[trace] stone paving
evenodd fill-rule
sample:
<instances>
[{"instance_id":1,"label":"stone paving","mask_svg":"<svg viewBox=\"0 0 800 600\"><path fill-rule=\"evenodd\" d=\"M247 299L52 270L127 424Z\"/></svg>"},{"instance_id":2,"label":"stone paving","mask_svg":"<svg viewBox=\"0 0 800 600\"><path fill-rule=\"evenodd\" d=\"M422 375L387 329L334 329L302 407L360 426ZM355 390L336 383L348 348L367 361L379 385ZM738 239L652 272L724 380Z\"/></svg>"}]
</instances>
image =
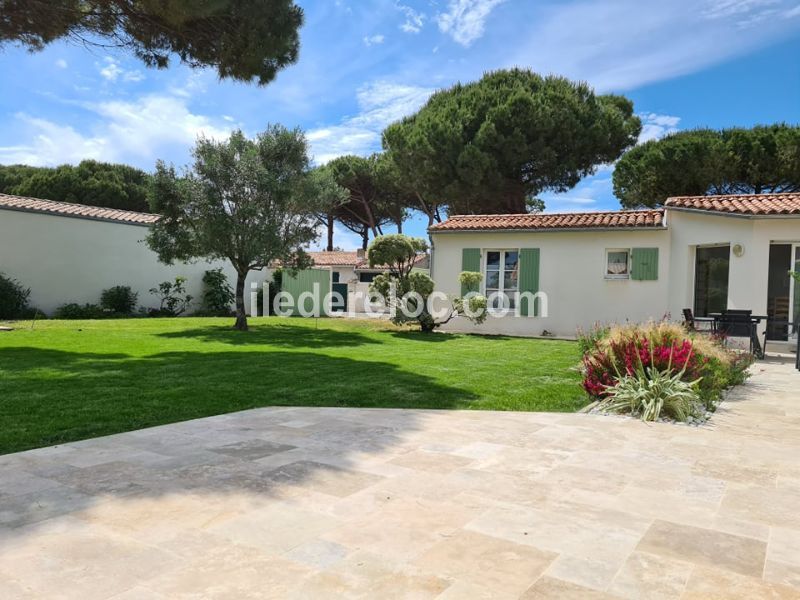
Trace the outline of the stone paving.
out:
<instances>
[{"instance_id":1,"label":"stone paving","mask_svg":"<svg viewBox=\"0 0 800 600\"><path fill-rule=\"evenodd\" d=\"M0 457L0 598L232 598L728 598L800 598L800 375L787 365L759 363L755 377L733 393L706 427L697 428L593 415L308 408L267 408L176 424Z\"/></svg>"}]
</instances>

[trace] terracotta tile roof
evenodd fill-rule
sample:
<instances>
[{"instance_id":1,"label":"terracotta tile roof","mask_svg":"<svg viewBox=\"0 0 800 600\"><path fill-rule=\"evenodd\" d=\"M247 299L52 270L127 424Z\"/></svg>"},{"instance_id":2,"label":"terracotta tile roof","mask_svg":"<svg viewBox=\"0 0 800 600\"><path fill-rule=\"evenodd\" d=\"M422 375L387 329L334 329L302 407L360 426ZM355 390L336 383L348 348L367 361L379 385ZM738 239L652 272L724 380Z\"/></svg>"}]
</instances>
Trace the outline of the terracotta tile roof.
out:
<instances>
[{"instance_id":1,"label":"terracotta tile roof","mask_svg":"<svg viewBox=\"0 0 800 600\"><path fill-rule=\"evenodd\" d=\"M159 215L107 208L89 206L78 204L9 195L0 193L0 209L7 209L56 215L117 222L130 224L145 225L153 224L159 219Z\"/></svg>"},{"instance_id":2,"label":"terracotta tile roof","mask_svg":"<svg viewBox=\"0 0 800 600\"><path fill-rule=\"evenodd\" d=\"M382 270L387 267L379 265L370 268L368 259L363 256L359 256L359 252L355 251L317 251L308 253L313 260L315 266L324 267L351 266L359 270ZM417 266L422 267L427 264L428 254L420 254L415 263Z\"/></svg>"},{"instance_id":3,"label":"terracotta tile roof","mask_svg":"<svg viewBox=\"0 0 800 600\"><path fill-rule=\"evenodd\" d=\"M571 213L486 215L455 215L443 222L432 226L430 230L435 232L442 231L520 230L598 229L613 228L659 228L664 226L664 212L660 209L647 210L617 211Z\"/></svg>"},{"instance_id":4,"label":"terracotta tile roof","mask_svg":"<svg viewBox=\"0 0 800 600\"><path fill-rule=\"evenodd\" d=\"M355 266L365 259L358 256L358 251L320 251L307 253L313 259L315 266Z\"/></svg>"},{"instance_id":5,"label":"terracotta tile roof","mask_svg":"<svg viewBox=\"0 0 800 600\"><path fill-rule=\"evenodd\" d=\"M355 268L359 270L367 270L382 271L388 268L386 265L377 265L370 268L368 259L364 257ZM429 262L428 264L429 255L426 253L422 253L417 256L414 263L414 268L429 268Z\"/></svg>"},{"instance_id":6,"label":"terracotta tile roof","mask_svg":"<svg viewBox=\"0 0 800 600\"><path fill-rule=\"evenodd\" d=\"M755 216L782 215L800 215L800 193L784 193L780 194L686 196L669 198L664 205L670 208L682 208L725 213Z\"/></svg>"}]
</instances>

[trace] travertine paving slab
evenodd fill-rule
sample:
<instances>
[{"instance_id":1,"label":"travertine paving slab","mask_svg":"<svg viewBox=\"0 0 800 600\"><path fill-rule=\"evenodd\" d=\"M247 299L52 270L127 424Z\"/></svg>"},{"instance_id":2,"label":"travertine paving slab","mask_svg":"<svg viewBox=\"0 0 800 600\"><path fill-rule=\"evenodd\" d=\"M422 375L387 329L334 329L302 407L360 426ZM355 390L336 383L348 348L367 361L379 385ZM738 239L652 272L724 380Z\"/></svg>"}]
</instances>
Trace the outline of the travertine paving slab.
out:
<instances>
[{"instance_id":1,"label":"travertine paving slab","mask_svg":"<svg viewBox=\"0 0 800 600\"><path fill-rule=\"evenodd\" d=\"M754 378L732 393L707 425L699 428L593 415L528 413L276 407L240 412L0 457L0 598L148 599L153 598L573 598L800 598L800 375L787 365L759 363Z\"/></svg>"}]
</instances>

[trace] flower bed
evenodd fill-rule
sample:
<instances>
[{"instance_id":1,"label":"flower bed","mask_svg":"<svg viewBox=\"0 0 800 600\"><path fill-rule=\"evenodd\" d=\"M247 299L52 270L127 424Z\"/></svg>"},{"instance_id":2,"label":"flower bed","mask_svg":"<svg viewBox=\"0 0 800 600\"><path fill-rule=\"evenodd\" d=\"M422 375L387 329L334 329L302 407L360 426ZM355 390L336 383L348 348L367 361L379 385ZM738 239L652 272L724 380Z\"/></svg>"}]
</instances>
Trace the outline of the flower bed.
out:
<instances>
[{"instance_id":1,"label":"flower bed","mask_svg":"<svg viewBox=\"0 0 800 600\"><path fill-rule=\"evenodd\" d=\"M600 401L597 409L614 412L626 412L647 420L655 420L664 416L683 421L703 420L707 413L714 410L725 389L744 382L753 359L751 355L726 349L723 339L688 331L679 324L663 321L643 324L594 328L578 335L583 353L583 387L589 395Z\"/></svg>"}]
</instances>

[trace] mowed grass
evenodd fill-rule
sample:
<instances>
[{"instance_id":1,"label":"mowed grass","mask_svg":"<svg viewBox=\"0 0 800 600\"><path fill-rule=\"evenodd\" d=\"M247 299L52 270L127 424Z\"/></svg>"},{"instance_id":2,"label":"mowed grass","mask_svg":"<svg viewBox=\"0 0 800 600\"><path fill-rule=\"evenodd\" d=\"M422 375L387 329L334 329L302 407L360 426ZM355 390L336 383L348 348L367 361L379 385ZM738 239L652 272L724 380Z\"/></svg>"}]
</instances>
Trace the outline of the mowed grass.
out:
<instances>
[{"instance_id":1,"label":"mowed grass","mask_svg":"<svg viewBox=\"0 0 800 600\"><path fill-rule=\"evenodd\" d=\"M386 322L272 317L252 319L250 332L232 331L230 319L199 318L37 322L33 330L23 322L12 332L0 332L0 454L212 415L265 406L314 406L547 411L573 411L588 402L580 386L578 348L571 342L502 337L423 333L395 328Z\"/></svg>"}]
</instances>

